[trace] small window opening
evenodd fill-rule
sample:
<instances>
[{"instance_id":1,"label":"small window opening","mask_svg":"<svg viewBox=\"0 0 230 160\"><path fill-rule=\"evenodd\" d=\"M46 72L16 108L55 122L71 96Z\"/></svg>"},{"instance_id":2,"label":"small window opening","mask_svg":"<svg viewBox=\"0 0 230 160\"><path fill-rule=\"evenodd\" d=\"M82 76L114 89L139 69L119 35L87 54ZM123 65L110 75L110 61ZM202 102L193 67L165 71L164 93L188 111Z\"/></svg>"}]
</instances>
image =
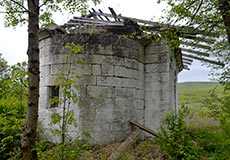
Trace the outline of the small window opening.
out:
<instances>
[{"instance_id":1,"label":"small window opening","mask_svg":"<svg viewBox=\"0 0 230 160\"><path fill-rule=\"evenodd\" d=\"M51 86L50 89L50 100L55 98L59 99L59 86ZM50 104L50 108L54 108L58 107L58 102L59 101L55 102L52 104Z\"/></svg>"}]
</instances>

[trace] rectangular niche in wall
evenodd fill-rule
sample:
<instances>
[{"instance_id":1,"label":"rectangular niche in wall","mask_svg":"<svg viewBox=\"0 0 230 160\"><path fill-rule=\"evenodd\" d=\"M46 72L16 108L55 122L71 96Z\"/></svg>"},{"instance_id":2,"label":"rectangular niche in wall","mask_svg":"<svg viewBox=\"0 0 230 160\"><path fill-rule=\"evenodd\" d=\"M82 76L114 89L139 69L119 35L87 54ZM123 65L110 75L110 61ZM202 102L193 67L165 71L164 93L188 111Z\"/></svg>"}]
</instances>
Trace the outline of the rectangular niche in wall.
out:
<instances>
[{"instance_id":1,"label":"rectangular niche in wall","mask_svg":"<svg viewBox=\"0 0 230 160\"><path fill-rule=\"evenodd\" d=\"M57 99L55 98L59 99L59 86L50 86L48 87L49 91L49 95L48 99L49 97L48 103L49 101L49 106L48 104L49 108L54 108L58 107L58 102L53 102L55 103L51 104L51 99L55 99L53 98Z\"/></svg>"}]
</instances>

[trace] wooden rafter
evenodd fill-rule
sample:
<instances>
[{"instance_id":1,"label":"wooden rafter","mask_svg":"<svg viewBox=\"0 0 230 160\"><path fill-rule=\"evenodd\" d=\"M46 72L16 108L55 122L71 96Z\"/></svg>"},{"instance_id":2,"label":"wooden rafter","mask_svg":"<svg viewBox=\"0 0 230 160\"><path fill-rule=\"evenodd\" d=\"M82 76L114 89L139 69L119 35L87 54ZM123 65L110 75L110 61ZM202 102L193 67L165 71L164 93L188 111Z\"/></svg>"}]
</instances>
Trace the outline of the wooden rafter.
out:
<instances>
[{"instance_id":1,"label":"wooden rafter","mask_svg":"<svg viewBox=\"0 0 230 160\"><path fill-rule=\"evenodd\" d=\"M193 46L191 47L199 48L206 49L210 50L211 48L211 47L206 45L200 44L199 44L192 42L180 41L182 45Z\"/></svg>"},{"instance_id":2,"label":"wooden rafter","mask_svg":"<svg viewBox=\"0 0 230 160\"><path fill-rule=\"evenodd\" d=\"M185 57L191 58L194 59L201 61L202 61L212 64L219 65L223 67L224 67L224 64L220 62L212 60L199 57L191 55L190 55L183 53L182 52L182 56Z\"/></svg>"},{"instance_id":3,"label":"wooden rafter","mask_svg":"<svg viewBox=\"0 0 230 160\"><path fill-rule=\"evenodd\" d=\"M192 65L192 63L191 62L183 61L182 60L183 64Z\"/></svg>"},{"instance_id":4,"label":"wooden rafter","mask_svg":"<svg viewBox=\"0 0 230 160\"><path fill-rule=\"evenodd\" d=\"M209 57L209 54L203 52L197 51L191 49L181 48L181 51L190 53L203 56Z\"/></svg>"},{"instance_id":5,"label":"wooden rafter","mask_svg":"<svg viewBox=\"0 0 230 160\"><path fill-rule=\"evenodd\" d=\"M193 61L192 59L182 57L182 61L194 62Z\"/></svg>"},{"instance_id":6,"label":"wooden rafter","mask_svg":"<svg viewBox=\"0 0 230 160\"><path fill-rule=\"evenodd\" d=\"M130 24L126 22L130 20L134 22L133 24L135 29L139 27L140 32L145 32L148 34L156 33L160 33L164 34L164 31L167 30L172 29L172 31L175 31L180 38L180 44L186 48L181 48L182 53L183 57L182 61L183 61L184 66L185 69L189 69L186 65L191 65L192 59L208 62L209 63L223 66L223 64L219 62L199 57L192 55L194 54L204 56L209 56L209 54L205 52L194 50L195 49L200 49L200 48L209 50L212 48L207 43L215 43L215 37L218 37L218 35L214 33L210 32L206 33L207 32L188 26L176 26L165 24L134 18L117 15L113 9L109 7L111 14L104 13L99 9L97 12L93 7L89 14L84 17L75 17L65 24L64 27L69 26L77 26L81 27L83 25L93 25L101 27L105 27L110 28L114 33L114 29L117 32L122 32L128 33L127 31L123 31L125 27L127 30ZM192 53L188 54L182 52ZM193 49L190 48L193 47Z\"/></svg>"}]
</instances>

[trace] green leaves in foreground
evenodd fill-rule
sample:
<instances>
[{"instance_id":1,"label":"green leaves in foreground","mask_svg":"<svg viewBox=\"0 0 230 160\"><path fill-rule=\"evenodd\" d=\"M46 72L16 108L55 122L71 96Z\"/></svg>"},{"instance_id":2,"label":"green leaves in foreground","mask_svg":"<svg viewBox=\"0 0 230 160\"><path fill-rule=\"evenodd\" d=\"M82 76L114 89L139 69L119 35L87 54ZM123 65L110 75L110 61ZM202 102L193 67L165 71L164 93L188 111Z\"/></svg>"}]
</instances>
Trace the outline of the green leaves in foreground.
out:
<instances>
[{"instance_id":1,"label":"green leaves in foreground","mask_svg":"<svg viewBox=\"0 0 230 160\"><path fill-rule=\"evenodd\" d=\"M27 87L28 83L27 76L28 76L27 69L27 65L24 61L23 63L19 63L10 67L11 66L6 66L6 69L2 71L2 76L0 76L0 159L5 159L16 156L20 154L19 150L22 128L24 124L25 116L27 101Z\"/></svg>"}]
</instances>

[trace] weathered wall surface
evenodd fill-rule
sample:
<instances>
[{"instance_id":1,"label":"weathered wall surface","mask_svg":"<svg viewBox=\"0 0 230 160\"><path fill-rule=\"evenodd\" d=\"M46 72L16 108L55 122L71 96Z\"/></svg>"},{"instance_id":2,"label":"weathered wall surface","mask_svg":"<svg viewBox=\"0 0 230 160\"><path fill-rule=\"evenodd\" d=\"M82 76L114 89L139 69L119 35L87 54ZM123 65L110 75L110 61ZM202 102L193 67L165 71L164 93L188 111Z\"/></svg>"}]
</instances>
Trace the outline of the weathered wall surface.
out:
<instances>
[{"instance_id":1,"label":"weathered wall surface","mask_svg":"<svg viewBox=\"0 0 230 160\"><path fill-rule=\"evenodd\" d=\"M162 118L166 112L170 111L170 108L176 107L176 100L175 96L177 95L176 90L177 77L178 71L177 72L176 62L173 54L169 52L167 45L161 41L157 42L152 40L151 43L146 46L145 51L145 108L145 126L151 129L156 130L158 129L161 122L162 122Z\"/></svg>"},{"instance_id":2,"label":"weathered wall surface","mask_svg":"<svg viewBox=\"0 0 230 160\"><path fill-rule=\"evenodd\" d=\"M76 105L70 106L76 111L75 116L77 120L79 135L83 131L87 131L92 135L91 143L105 144L109 142L126 138L132 130L128 120L134 120L150 128L155 129L159 126L160 118L164 111L168 111L170 107L175 106L175 80L177 76L176 67L176 63L172 59L165 44L161 42L152 42L146 46L142 45L138 40L126 39L121 36L105 33L95 33L91 34L87 33L77 33L72 35L56 35L51 38L40 41L40 68L41 70L39 115L42 120L42 125L47 126L49 120L49 116L54 110L61 111L61 107L53 108L49 108L49 87L54 85L54 80L59 72L60 68L63 67L62 60L67 51L64 47L68 42L73 42L76 44L80 44L83 48L80 54L75 58L81 58L84 62L84 68L81 68L79 64L74 66L77 67L77 74L80 75L79 90L80 99L83 105L81 109ZM53 141L59 141L55 137Z\"/></svg>"}]
</instances>

